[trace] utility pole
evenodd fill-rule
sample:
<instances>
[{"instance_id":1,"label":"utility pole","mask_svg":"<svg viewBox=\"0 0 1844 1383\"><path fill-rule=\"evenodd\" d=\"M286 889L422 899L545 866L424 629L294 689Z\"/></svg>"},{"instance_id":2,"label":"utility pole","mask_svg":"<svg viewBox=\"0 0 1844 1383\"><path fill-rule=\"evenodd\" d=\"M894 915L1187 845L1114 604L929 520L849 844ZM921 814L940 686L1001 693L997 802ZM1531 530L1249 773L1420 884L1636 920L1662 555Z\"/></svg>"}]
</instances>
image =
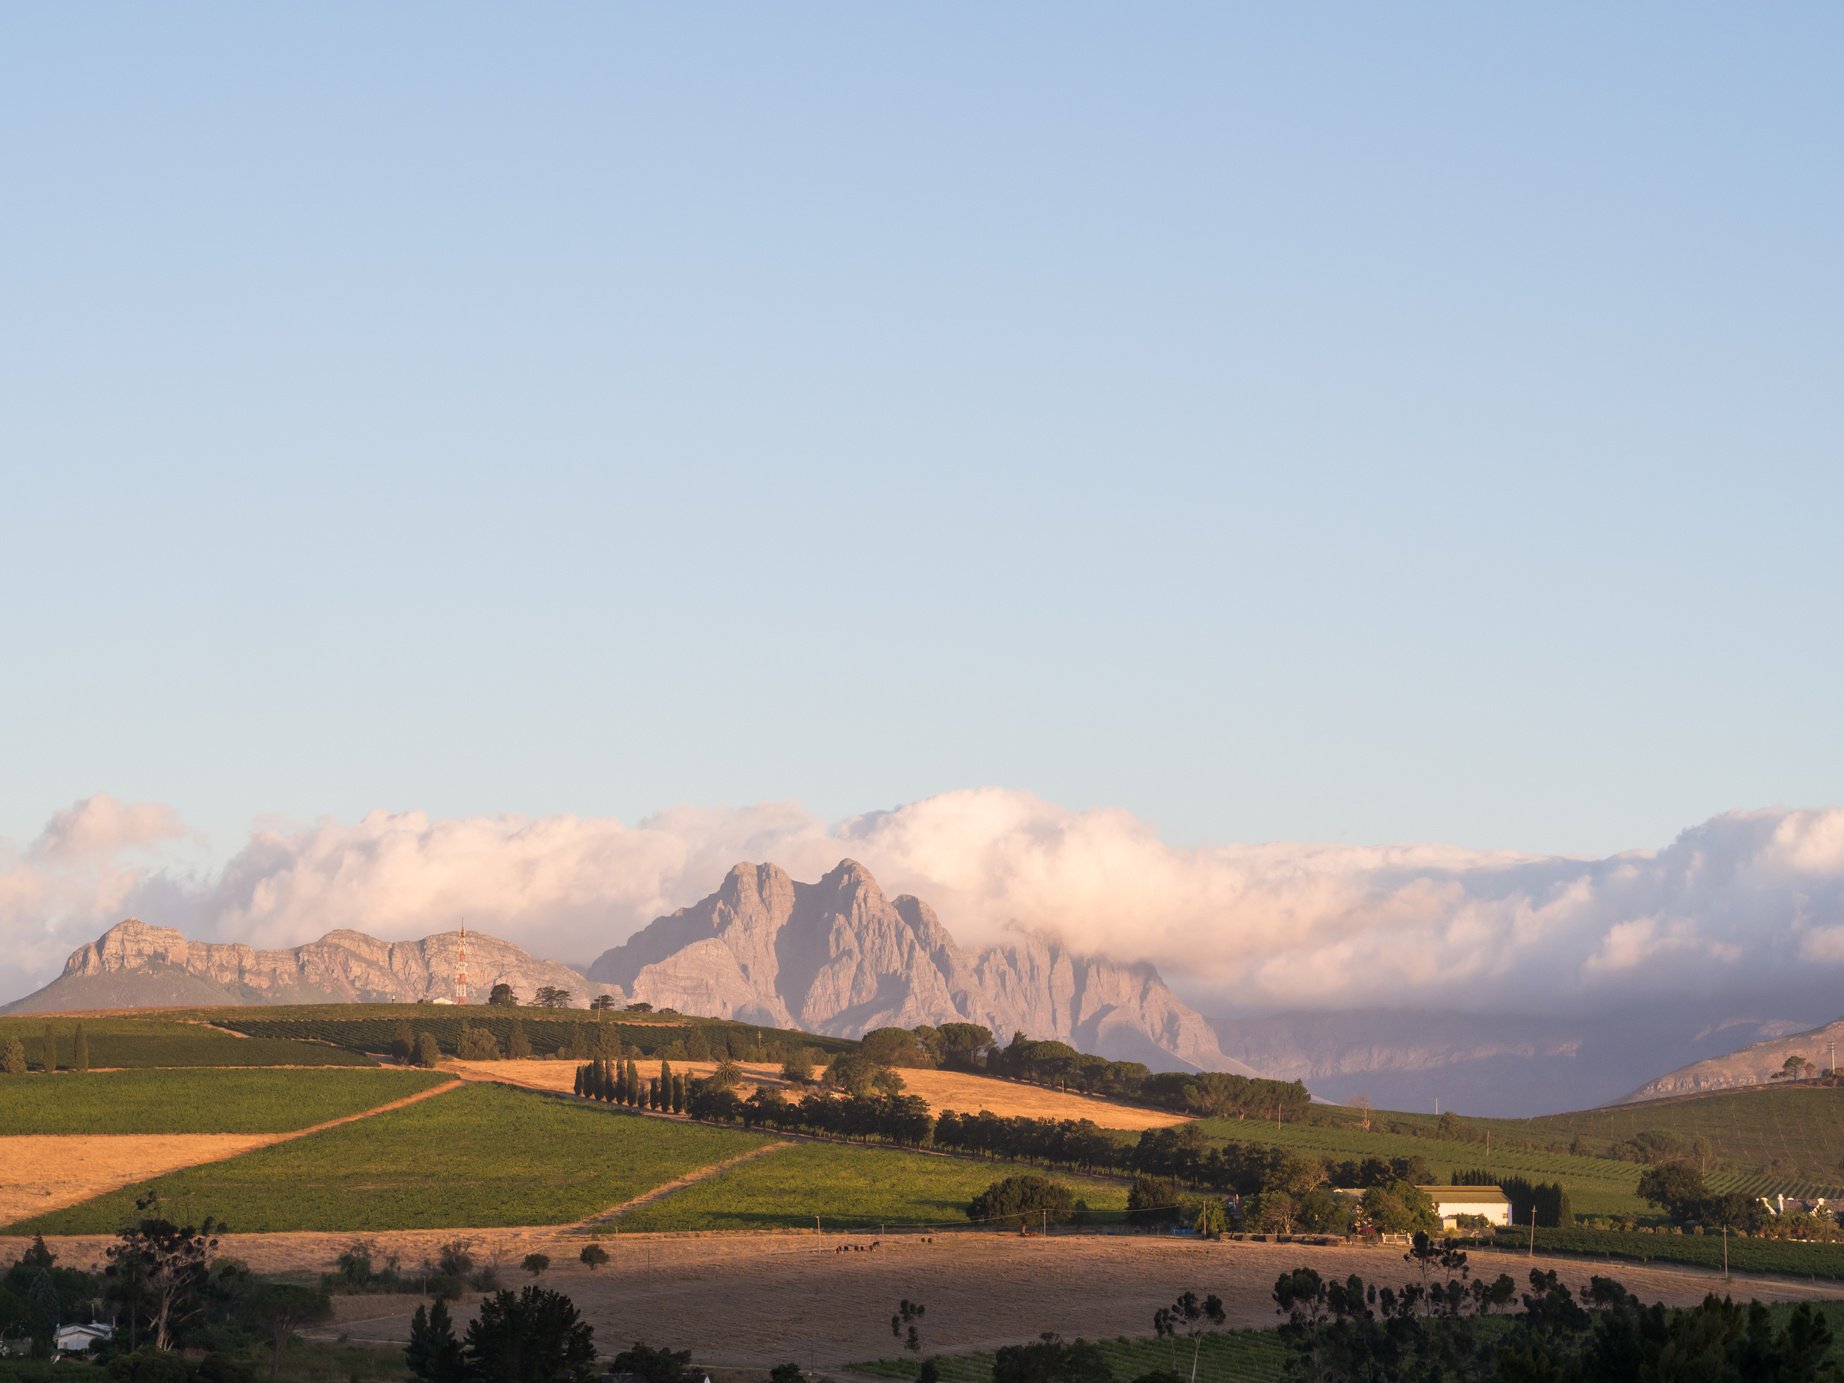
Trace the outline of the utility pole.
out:
<instances>
[{"instance_id":1,"label":"utility pole","mask_svg":"<svg viewBox=\"0 0 1844 1383\"><path fill-rule=\"evenodd\" d=\"M1531 1206L1530 1223L1529 1246L1526 1257L1534 1258L1534 1237L1536 1225L1536 1207L1534 1197Z\"/></svg>"},{"instance_id":2,"label":"utility pole","mask_svg":"<svg viewBox=\"0 0 1844 1383\"><path fill-rule=\"evenodd\" d=\"M1725 1283L1730 1280L1728 1247L1729 1241L1729 1230L1726 1223L1723 1228L1723 1274Z\"/></svg>"}]
</instances>

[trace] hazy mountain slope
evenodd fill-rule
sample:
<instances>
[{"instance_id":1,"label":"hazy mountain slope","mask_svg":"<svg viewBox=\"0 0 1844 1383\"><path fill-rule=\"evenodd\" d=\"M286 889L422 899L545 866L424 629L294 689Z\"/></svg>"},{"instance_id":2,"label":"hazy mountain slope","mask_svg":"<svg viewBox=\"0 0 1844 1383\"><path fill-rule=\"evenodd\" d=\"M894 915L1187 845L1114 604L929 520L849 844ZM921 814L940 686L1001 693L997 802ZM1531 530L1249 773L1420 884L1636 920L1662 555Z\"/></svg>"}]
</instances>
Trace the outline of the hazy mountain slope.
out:
<instances>
[{"instance_id":1,"label":"hazy mountain slope","mask_svg":"<svg viewBox=\"0 0 1844 1383\"><path fill-rule=\"evenodd\" d=\"M1224 1056L1204 1019L1171 993L1153 968L1078 955L1050 939L1027 938L971 956L961 950L926 903L906 895L889 900L863 866L847 859L813 884L797 883L775 865L737 864L712 896L654 922L596 960L587 973L655 1005L852 1037L879 1026L968 1021L983 1023L1006 1039L1015 1030L1163 1068L1248 1069Z\"/></svg>"},{"instance_id":2,"label":"hazy mountain slope","mask_svg":"<svg viewBox=\"0 0 1844 1383\"><path fill-rule=\"evenodd\" d=\"M71 955L60 978L0 1011L23 1012L184 1004L413 1001L453 997L460 940L458 932L441 933L416 941L386 942L356 931L339 930L300 947L264 951L241 944L191 942L178 931L129 918ZM588 987L581 974L565 966L533 957L510 943L470 932L467 936L467 967L473 993L483 999L492 983L504 981L528 1001L540 985L569 989L578 1005L587 1003Z\"/></svg>"},{"instance_id":3,"label":"hazy mountain slope","mask_svg":"<svg viewBox=\"0 0 1844 1383\"><path fill-rule=\"evenodd\" d=\"M1634 1102L1676 1095L1766 1083L1783 1070L1788 1057L1800 1056L1822 1070L1832 1068L1837 1048L1844 1047L1844 1018L1823 1026L1787 1034L1776 1034L1737 1051L1690 1063L1645 1083L1626 1098Z\"/></svg>"},{"instance_id":4,"label":"hazy mountain slope","mask_svg":"<svg viewBox=\"0 0 1844 1383\"><path fill-rule=\"evenodd\" d=\"M1521 1116L1591 1107L1619 1100L1649 1075L1691 1055L1718 1056L1786 1024L1749 1019L1712 1020L1696 1005L1687 1003L1615 1011L1581 1019L1518 1014L1486 1015L1459 1012L1367 1010L1291 1012L1258 1016L1218 1016L1214 1026L1226 1052L1276 1077L1304 1079L1316 1095L1345 1103L1364 1095L1375 1107L1421 1110L1440 1108L1481 1115Z\"/></svg>"}]
</instances>

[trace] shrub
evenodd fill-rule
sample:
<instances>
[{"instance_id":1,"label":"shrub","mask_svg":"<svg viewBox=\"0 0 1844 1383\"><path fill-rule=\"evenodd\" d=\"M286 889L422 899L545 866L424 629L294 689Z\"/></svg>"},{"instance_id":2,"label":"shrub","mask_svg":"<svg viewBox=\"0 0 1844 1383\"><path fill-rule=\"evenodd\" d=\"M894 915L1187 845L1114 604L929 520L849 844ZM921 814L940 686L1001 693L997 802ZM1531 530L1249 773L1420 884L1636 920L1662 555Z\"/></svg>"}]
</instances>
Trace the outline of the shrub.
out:
<instances>
[{"instance_id":1,"label":"shrub","mask_svg":"<svg viewBox=\"0 0 1844 1383\"><path fill-rule=\"evenodd\" d=\"M464 1060L494 1060L500 1058L502 1053L499 1041L489 1029L465 1025L461 1029L457 1046L457 1055Z\"/></svg>"},{"instance_id":2,"label":"shrub","mask_svg":"<svg viewBox=\"0 0 1844 1383\"><path fill-rule=\"evenodd\" d=\"M1135 1177L1130 1187L1128 1199L1128 1223L1145 1228L1194 1219L1199 1210L1192 1198L1186 1196L1176 1179L1153 1177L1142 1174ZM1282 1197L1288 1203L1291 1228L1292 1197Z\"/></svg>"},{"instance_id":3,"label":"shrub","mask_svg":"<svg viewBox=\"0 0 1844 1383\"><path fill-rule=\"evenodd\" d=\"M1074 1193L1066 1186L1035 1174L1021 1174L1007 1177L993 1183L973 1198L967 1209L968 1218L977 1223L991 1223L1004 1228L1014 1221L1022 1227L1031 1222L1065 1222L1074 1216L1076 1205Z\"/></svg>"}]
</instances>

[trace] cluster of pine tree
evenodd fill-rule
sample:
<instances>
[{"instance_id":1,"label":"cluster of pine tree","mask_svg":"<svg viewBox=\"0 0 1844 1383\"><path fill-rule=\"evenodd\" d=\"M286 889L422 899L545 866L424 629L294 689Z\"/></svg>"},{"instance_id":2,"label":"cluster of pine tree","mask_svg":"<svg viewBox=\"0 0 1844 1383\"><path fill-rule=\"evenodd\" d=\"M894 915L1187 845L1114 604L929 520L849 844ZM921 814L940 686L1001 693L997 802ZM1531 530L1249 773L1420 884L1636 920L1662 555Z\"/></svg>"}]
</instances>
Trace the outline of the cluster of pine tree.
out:
<instances>
[{"instance_id":1,"label":"cluster of pine tree","mask_svg":"<svg viewBox=\"0 0 1844 1383\"><path fill-rule=\"evenodd\" d=\"M685 1112L688 1093L686 1076L672 1072L669 1062L662 1060L658 1076L641 1077L634 1059L598 1058L576 1067L574 1090L578 1096L629 1107L676 1113Z\"/></svg>"}]
</instances>

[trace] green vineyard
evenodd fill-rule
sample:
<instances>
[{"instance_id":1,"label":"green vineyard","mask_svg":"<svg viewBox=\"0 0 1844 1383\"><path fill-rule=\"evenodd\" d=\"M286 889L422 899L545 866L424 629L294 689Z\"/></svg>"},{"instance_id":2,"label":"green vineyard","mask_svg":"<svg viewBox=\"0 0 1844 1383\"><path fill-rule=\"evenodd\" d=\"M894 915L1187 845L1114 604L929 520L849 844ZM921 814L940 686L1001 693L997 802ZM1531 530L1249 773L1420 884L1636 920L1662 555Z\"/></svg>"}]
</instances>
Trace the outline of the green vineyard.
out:
<instances>
[{"instance_id":1,"label":"green vineyard","mask_svg":"<svg viewBox=\"0 0 1844 1383\"><path fill-rule=\"evenodd\" d=\"M681 1176L764 1145L769 1139L745 1132L639 1116L488 1084L472 1084L416 1103L209 1164L185 1168L16 1225L10 1233L110 1233L134 1212L136 1200L152 1192L183 1216L218 1216L237 1232L346 1231L572 1223Z\"/></svg>"},{"instance_id":2,"label":"green vineyard","mask_svg":"<svg viewBox=\"0 0 1844 1383\"><path fill-rule=\"evenodd\" d=\"M386 1053L406 1027L411 1035L432 1034L445 1055L457 1054L463 1024L490 1032L503 1047L515 1021L522 1027L534 1056L585 1059L593 1055L622 1053L648 1057L671 1055L711 1058L772 1059L797 1046L831 1054L855 1048L855 1042L727 1021L672 1018L605 1017L582 1010L552 1010L478 1006L392 1005L361 1017L350 1016L352 1009L238 1010L211 1015L216 1024L254 1037L325 1043L355 1052Z\"/></svg>"},{"instance_id":3,"label":"green vineyard","mask_svg":"<svg viewBox=\"0 0 1844 1383\"><path fill-rule=\"evenodd\" d=\"M442 1073L369 1067L285 1070L240 1068L216 1069L133 1069L0 1078L0 1128L8 1134L247 1134L291 1131L375 1108L445 1082Z\"/></svg>"},{"instance_id":4,"label":"green vineyard","mask_svg":"<svg viewBox=\"0 0 1844 1383\"><path fill-rule=\"evenodd\" d=\"M360 1052L316 1041L283 1040L285 1035L255 1039L198 1022L134 1018L103 1018L82 1020L90 1069L234 1066L354 1066L371 1064ZM16 1037L22 1042L29 1064L38 1069L45 1065L45 1029L51 1027L59 1069L71 1069L75 1056L76 1019L0 1018L0 1041Z\"/></svg>"},{"instance_id":5,"label":"green vineyard","mask_svg":"<svg viewBox=\"0 0 1844 1383\"><path fill-rule=\"evenodd\" d=\"M1718 1269L1723 1265L1724 1239L1720 1234L1687 1234L1660 1232L1538 1228L1534 1237L1537 1252L1579 1255L1644 1263L1673 1263ZM1762 1273L1844 1280L1844 1244L1805 1243L1730 1235L1726 1244L1731 1272ZM1529 1231L1512 1229L1499 1233L1499 1247L1521 1253L1529 1243Z\"/></svg>"}]
</instances>

